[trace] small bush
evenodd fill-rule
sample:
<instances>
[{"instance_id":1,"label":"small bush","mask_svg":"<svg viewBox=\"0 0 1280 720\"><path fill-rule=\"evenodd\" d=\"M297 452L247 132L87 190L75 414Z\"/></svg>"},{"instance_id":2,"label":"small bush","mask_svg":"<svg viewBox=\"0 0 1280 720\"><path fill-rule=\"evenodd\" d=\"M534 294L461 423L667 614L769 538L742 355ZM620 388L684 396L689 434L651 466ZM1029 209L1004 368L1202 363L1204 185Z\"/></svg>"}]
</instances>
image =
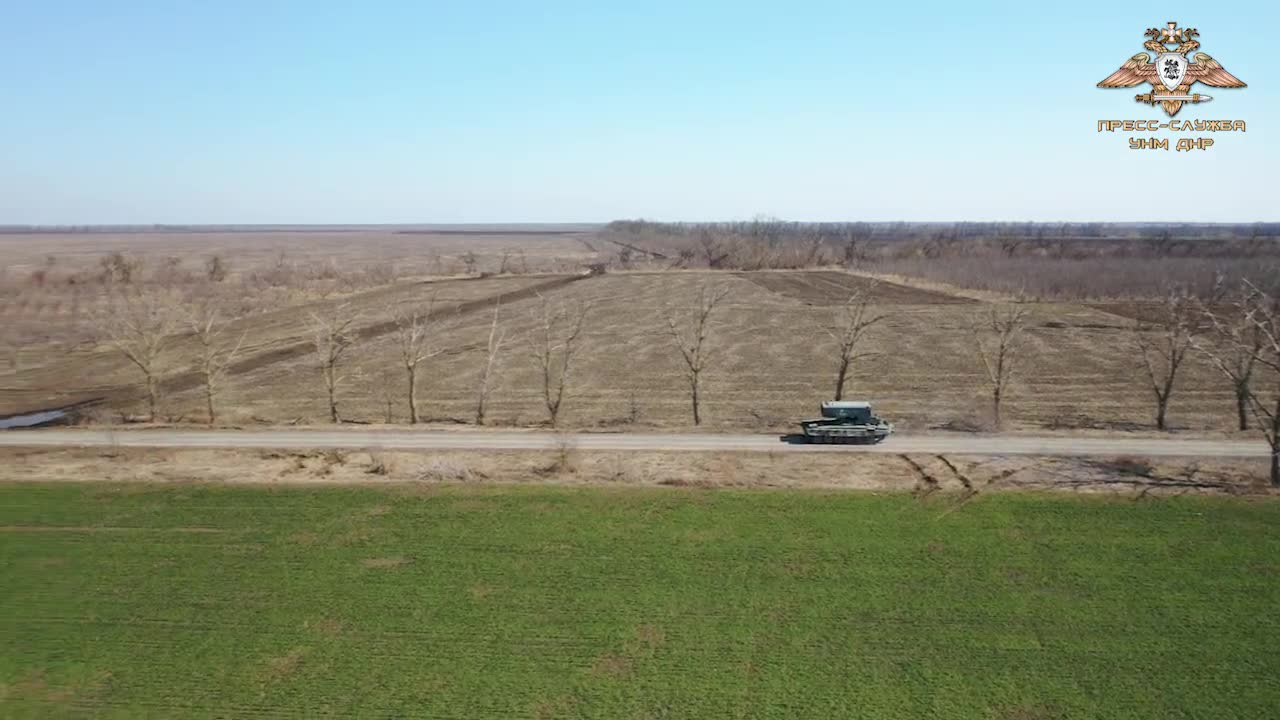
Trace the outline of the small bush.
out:
<instances>
[{"instance_id":1,"label":"small bush","mask_svg":"<svg viewBox=\"0 0 1280 720\"><path fill-rule=\"evenodd\" d=\"M1153 468L1151 464L1145 460L1126 456L1122 456L1105 463L1106 468L1119 474L1143 477L1150 477L1153 472Z\"/></svg>"},{"instance_id":2,"label":"small bush","mask_svg":"<svg viewBox=\"0 0 1280 720\"><path fill-rule=\"evenodd\" d=\"M562 432L557 432L555 442L554 457L551 463L543 470L548 473L558 473L562 472L573 473L577 471L577 461L576 444L571 436Z\"/></svg>"},{"instance_id":3,"label":"small bush","mask_svg":"<svg viewBox=\"0 0 1280 720\"><path fill-rule=\"evenodd\" d=\"M416 475L417 480L427 482L464 482L476 479L477 473L473 472L470 467L463 462L452 458L434 457L418 468Z\"/></svg>"},{"instance_id":4,"label":"small bush","mask_svg":"<svg viewBox=\"0 0 1280 720\"><path fill-rule=\"evenodd\" d=\"M369 474L379 475L384 476L390 474L394 467L394 463L381 450L371 450L369 453L369 464L366 471Z\"/></svg>"},{"instance_id":5,"label":"small bush","mask_svg":"<svg viewBox=\"0 0 1280 720\"><path fill-rule=\"evenodd\" d=\"M207 258L205 262L205 273L208 280L212 282L222 282L227 278L228 270L226 263L220 256L215 254Z\"/></svg>"}]
</instances>

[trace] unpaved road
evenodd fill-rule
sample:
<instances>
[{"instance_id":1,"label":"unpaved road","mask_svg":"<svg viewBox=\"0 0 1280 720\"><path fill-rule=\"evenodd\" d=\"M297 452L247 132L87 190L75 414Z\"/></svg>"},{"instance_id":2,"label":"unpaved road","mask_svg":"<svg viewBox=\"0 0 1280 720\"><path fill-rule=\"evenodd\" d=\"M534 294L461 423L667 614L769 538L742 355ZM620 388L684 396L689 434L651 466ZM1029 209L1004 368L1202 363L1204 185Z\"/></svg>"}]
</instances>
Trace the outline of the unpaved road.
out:
<instances>
[{"instance_id":1,"label":"unpaved road","mask_svg":"<svg viewBox=\"0 0 1280 720\"><path fill-rule=\"evenodd\" d=\"M557 433L526 431L419 431L346 428L338 430L194 430L148 429L110 431L81 429L57 429L0 431L0 447L94 447L332 449L382 448L392 450L555 450L563 441L580 450L851 452L880 453L1061 456L1102 456L1265 457L1270 453L1265 443L1181 438L1082 438L982 435L897 435L876 446L815 446L790 443L776 435L723 434Z\"/></svg>"}]
</instances>

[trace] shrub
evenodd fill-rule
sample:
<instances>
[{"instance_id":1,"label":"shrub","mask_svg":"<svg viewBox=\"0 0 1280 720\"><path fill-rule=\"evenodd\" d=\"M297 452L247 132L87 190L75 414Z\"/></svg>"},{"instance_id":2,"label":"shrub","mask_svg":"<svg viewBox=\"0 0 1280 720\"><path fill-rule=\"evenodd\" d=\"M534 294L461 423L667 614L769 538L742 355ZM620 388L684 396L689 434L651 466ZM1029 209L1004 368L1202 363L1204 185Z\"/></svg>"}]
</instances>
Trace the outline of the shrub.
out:
<instances>
[{"instance_id":1,"label":"shrub","mask_svg":"<svg viewBox=\"0 0 1280 720\"><path fill-rule=\"evenodd\" d=\"M416 474L417 480L427 482L463 482L473 480L477 474L465 463L457 459L444 457L433 457L418 468Z\"/></svg>"}]
</instances>

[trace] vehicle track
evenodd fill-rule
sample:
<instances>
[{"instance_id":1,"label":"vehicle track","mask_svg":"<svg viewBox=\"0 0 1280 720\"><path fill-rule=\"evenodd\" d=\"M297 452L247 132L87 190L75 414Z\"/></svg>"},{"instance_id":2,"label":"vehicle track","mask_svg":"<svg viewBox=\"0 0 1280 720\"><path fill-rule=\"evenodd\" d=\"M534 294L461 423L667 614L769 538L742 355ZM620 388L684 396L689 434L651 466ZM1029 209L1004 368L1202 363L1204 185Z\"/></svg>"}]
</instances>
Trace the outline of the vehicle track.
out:
<instances>
[{"instance_id":1,"label":"vehicle track","mask_svg":"<svg viewBox=\"0 0 1280 720\"><path fill-rule=\"evenodd\" d=\"M488 308L500 303L504 305L533 297L538 294L555 290L591 276L584 274L553 276L543 282L490 296L463 302L442 312L442 315L457 316L466 315ZM244 375L270 365L303 357L315 351L314 345L305 339L250 355L231 364L227 371L230 376ZM93 388L78 397L73 397L57 404L61 406L98 404L121 405L140 400L145 396L135 384ZM200 387L202 376L198 371L184 371L165 378L160 387L166 393L174 393ZM359 327L356 332L360 340L369 340L396 330L396 320L388 319ZM403 292L403 287L377 289L348 299L354 301L365 301L390 291ZM44 407L34 407L7 414L2 418L33 414L51 409ZM430 283L423 283L424 288L428 288Z\"/></svg>"}]
</instances>

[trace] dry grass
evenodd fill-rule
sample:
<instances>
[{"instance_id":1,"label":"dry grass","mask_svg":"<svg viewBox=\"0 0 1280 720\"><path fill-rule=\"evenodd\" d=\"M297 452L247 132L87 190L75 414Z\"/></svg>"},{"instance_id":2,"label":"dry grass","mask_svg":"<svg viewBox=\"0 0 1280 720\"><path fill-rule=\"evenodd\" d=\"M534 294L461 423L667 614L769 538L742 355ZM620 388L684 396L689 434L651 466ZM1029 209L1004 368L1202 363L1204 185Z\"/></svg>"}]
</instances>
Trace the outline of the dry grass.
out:
<instances>
[{"instance_id":1,"label":"dry grass","mask_svg":"<svg viewBox=\"0 0 1280 720\"><path fill-rule=\"evenodd\" d=\"M852 295L866 288L869 282L867 277L837 271L783 272L762 272L740 273L739 276L756 283L770 291L810 305L829 306L840 306ZM889 305L948 305L973 303L972 299L956 294L890 282L875 285L870 299L874 304Z\"/></svg>"},{"instance_id":2,"label":"dry grass","mask_svg":"<svg viewBox=\"0 0 1280 720\"><path fill-rule=\"evenodd\" d=\"M678 356L664 330L662 314L667 306L691 303L706 273L620 274L587 279L555 291L558 298L591 302L592 310L560 422L567 427L683 428L693 425ZM715 274L711 279L730 289L711 340L719 356L705 374L703 406L706 427L784 431L833 394L834 344L827 332L840 291L833 287L824 300L799 300L737 275ZM1153 403L1138 366L1129 318L1079 303L1034 303L1029 310L1025 357L1003 412L1010 431L1144 429L1152 425ZM974 350L971 323L976 304L938 304L923 296L924 304L881 304L874 309L890 316L868 336L865 349L878 355L854 366L846 395L870 400L903 430L984 427L987 410L981 364ZM470 421L489 317L478 312L450 323L437 341L454 351L429 362L421 389L422 415L435 422ZM231 382L225 402L244 420L319 422L325 417L323 395L307 358L270 365ZM524 349L521 331L534 303L526 300L503 306L502 315L512 337L497 373L488 414L493 425L537 425L544 420L537 367ZM1174 428L1229 432L1233 411L1231 387L1198 355L1187 361L1169 413ZM386 407L378 403L379 377L394 364L394 349L388 339L376 339L355 354L351 380L341 391L344 417L372 421L384 419ZM171 414L199 416L198 398L192 393L170 402ZM395 420L405 420L403 402L392 408Z\"/></svg>"},{"instance_id":3,"label":"dry grass","mask_svg":"<svg viewBox=\"0 0 1280 720\"><path fill-rule=\"evenodd\" d=\"M1242 277L1267 285L1280 275L1280 257L1090 257L1086 258L1010 257L989 253L957 257L935 258L916 257L880 259L867 266L875 272L922 278L980 291L1009 294L1023 293L1036 298L1063 301L1111 299L1138 299L1160 297L1170 286L1185 287L1194 295L1208 296L1219 274L1232 279L1233 286Z\"/></svg>"},{"instance_id":4,"label":"dry grass","mask_svg":"<svg viewBox=\"0 0 1280 720\"><path fill-rule=\"evenodd\" d=\"M503 451L383 452L388 472L370 475L364 462L335 462L323 452L297 452L173 449L126 449L112 459L88 449L17 450L0 448L0 466L6 467L0 481L174 483L214 483L268 485L392 485L412 490L464 483L647 486L682 488L794 488L931 493L937 491L971 494L981 492L1022 489L1133 494L1268 494L1263 460L1111 458L1100 459L868 454L724 452L617 452L573 450L572 469L547 470L557 463L558 451ZM362 517L384 515L389 509L382 505L363 512ZM389 566L379 560L367 566Z\"/></svg>"},{"instance_id":5,"label":"dry grass","mask_svg":"<svg viewBox=\"0 0 1280 720\"><path fill-rule=\"evenodd\" d=\"M449 482L467 482L477 478L477 471L473 469L471 465L463 459L434 455L418 465L413 479L424 482L432 483Z\"/></svg>"},{"instance_id":6,"label":"dry grass","mask_svg":"<svg viewBox=\"0 0 1280 720\"><path fill-rule=\"evenodd\" d=\"M0 233L0 265L6 268L10 279L28 279L33 272L51 266L51 276L64 276L73 271L96 270L103 254L114 252L148 259L153 267L164 258L178 258L178 270L202 274L207 257L218 255L227 261L231 277L266 272L276 267L282 254L286 262L348 269L392 264L400 275L414 276L463 274L466 270L462 258L467 252L477 255L476 272L498 272L505 254L510 271L551 272L567 270L596 255L574 235L554 233L428 233L362 229L223 232L98 232L83 234L34 233Z\"/></svg>"},{"instance_id":7,"label":"dry grass","mask_svg":"<svg viewBox=\"0 0 1280 720\"><path fill-rule=\"evenodd\" d=\"M341 232L330 231L133 233L39 234L0 233L0 373L41 367L53 351L82 353L95 338L95 316L106 308L108 264L115 255L117 273L127 267L129 287L162 287L194 299L218 298L231 316L247 316L357 294L403 280L500 273L515 274L578 272L597 255L575 235L546 234L419 234L366 230ZM216 257L224 270L217 281L209 280L209 262Z\"/></svg>"},{"instance_id":8,"label":"dry grass","mask_svg":"<svg viewBox=\"0 0 1280 720\"><path fill-rule=\"evenodd\" d=\"M490 425L537 425L546 419L537 367L529 356L526 333L537 302L509 296L539 287L556 301L590 303L592 308L559 423L565 427L682 428L692 425L679 359L661 320L666 307L688 305L708 280L729 290L712 339L719 356L704 376L703 410L707 428L784 431L833 394L834 349L826 330L836 306L865 281L857 275L827 270L708 274L700 271L616 273L556 285L574 276L519 275L472 279L409 280L351 288L321 298L319 288L298 288L235 320L227 336L245 336L242 354L219 401L223 423L317 424L328 417L322 388L307 347L307 317L338 302L353 304L367 330L388 322L396 310L436 300L441 320L431 331L444 354L423 363L420 415L437 423L469 422L474 418L476 387L491 314L480 311L505 296L500 313L509 336L495 375L488 411ZM277 267L280 248L299 255L303 266L326 254L343 271L390 262L401 275L429 274L442 259L475 252L479 262L512 263L513 252L547 261L541 267L576 267L597 256L589 236L441 236L364 233L247 233L50 236L0 235L0 257L12 262L4 282L19 282L54 247L56 272L89 271L112 242L127 252L145 253L153 270L161 253L173 254L190 273L215 249L231 258L230 288ZM879 354L854 366L847 395L869 399L903 430L983 428L988 414L981 387L982 373L969 328L976 303L1002 299L996 290L962 290L940 282L916 281L880 285L875 310L890 315L868 338L866 349ZM1129 326L1144 313L1142 302L1042 302L1031 306L1026 362L1003 411L1010 431L1106 431L1144 429L1152 424L1153 404L1137 363ZM98 412L99 420L137 412L138 374L120 356L91 344L6 341L0 337L0 416L104 395L112 401ZM341 417L358 422L407 421L393 343L384 333L368 332L356 351L338 393ZM1229 431L1233 414L1231 388L1197 356L1185 366L1169 414L1174 427L1206 432ZM175 421L201 422L205 412L195 387L193 339L179 339L171 356L171 395L161 402L160 415ZM87 309L61 300L56 306L0 302L0 318L30 325L86 316ZM16 325L0 322L0 336Z\"/></svg>"},{"instance_id":9,"label":"dry grass","mask_svg":"<svg viewBox=\"0 0 1280 720\"><path fill-rule=\"evenodd\" d=\"M232 321L224 334L230 338L243 338L241 350L232 369L229 386L244 385L237 379L256 367L266 367L287 357L305 363L310 362L309 317L343 302L360 318L356 326L368 330L382 324L384 334L395 311L424 305L435 295L437 312L446 316L505 295L556 282L567 276L528 275L474 279L448 279L429 281L408 281L331 298L316 298L278 308L265 308ZM103 395L116 401L136 393L137 372L121 355L105 346L90 343L67 348L58 343L28 346L20 363L8 366L0 362L0 415L42 407L61 405ZM167 349L162 363L168 368L169 384L194 388L199 378L191 377L199 347L193 337L181 336ZM169 417L195 417L198 411L166 412ZM241 412L240 420L250 419Z\"/></svg>"}]
</instances>

